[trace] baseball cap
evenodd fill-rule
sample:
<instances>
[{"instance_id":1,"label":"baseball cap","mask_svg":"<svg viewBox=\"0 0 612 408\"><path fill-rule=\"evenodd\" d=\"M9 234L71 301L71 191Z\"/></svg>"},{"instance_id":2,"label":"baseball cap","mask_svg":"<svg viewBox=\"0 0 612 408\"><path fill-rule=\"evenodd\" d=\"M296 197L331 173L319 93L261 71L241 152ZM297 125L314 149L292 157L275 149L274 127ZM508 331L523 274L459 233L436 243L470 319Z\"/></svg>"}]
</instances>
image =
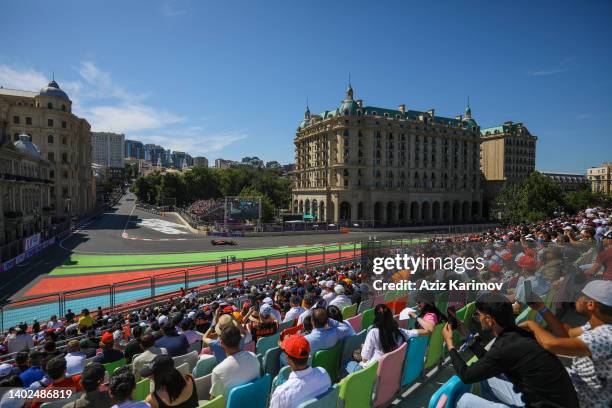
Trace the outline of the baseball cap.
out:
<instances>
[{"instance_id":1,"label":"baseball cap","mask_svg":"<svg viewBox=\"0 0 612 408\"><path fill-rule=\"evenodd\" d=\"M336 283L332 280L328 280L327 282L326 280L325 286L330 289L333 289L335 284Z\"/></svg>"},{"instance_id":2,"label":"baseball cap","mask_svg":"<svg viewBox=\"0 0 612 408\"><path fill-rule=\"evenodd\" d=\"M158 317L158 323L161 327L162 326L167 322L168 322L168 316L164 315L162 315Z\"/></svg>"},{"instance_id":3,"label":"baseball cap","mask_svg":"<svg viewBox=\"0 0 612 408\"><path fill-rule=\"evenodd\" d=\"M334 288L334 292L335 290L336 294L338 294L340 295L345 293L345 289L344 286L340 285L336 285Z\"/></svg>"},{"instance_id":4,"label":"baseball cap","mask_svg":"<svg viewBox=\"0 0 612 408\"><path fill-rule=\"evenodd\" d=\"M220 336L222 332L225 328L230 326L232 325L236 325L236 323L230 314L224 314L220 316L218 321L215 326L215 332Z\"/></svg>"},{"instance_id":5,"label":"baseball cap","mask_svg":"<svg viewBox=\"0 0 612 408\"><path fill-rule=\"evenodd\" d=\"M266 304L271 305L273 304L273 300L269 297L267 297L263 299L262 303Z\"/></svg>"},{"instance_id":6,"label":"baseball cap","mask_svg":"<svg viewBox=\"0 0 612 408\"><path fill-rule=\"evenodd\" d=\"M281 344L281 348L288 356L299 359L307 358L310 353L310 346L308 342L302 334L296 334L285 337Z\"/></svg>"},{"instance_id":7,"label":"baseball cap","mask_svg":"<svg viewBox=\"0 0 612 408\"><path fill-rule=\"evenodd\" d=\"M10 375L12 371L12 367L11 365L7 363L2 363L4 364L0 364L0 377L4 377Z\"/></svg>"},{"instance_id":8,"label":"baseball cap","mask_svg":"<svg viewBox=\"0 0 612 408\"><path fill-rule=\"evenodd\" d=\"M100 343L104 344L108 344L114 342L114 338L113 334L109 332L105 332L102 336L100 340Z\"/></svg>"},{"instance_id":9,"label":"baseball cap","mask_svg":"<svg viewBox=\"0 0 612 408\"><path fill-rule=\"evenodd\" d=\"M608 280L595 280L586 284L582 291L583 294L597 302L601 303L607 306L612 307L612 281Z\"/></svg>"},{"instance_id":10,"label":"baseball cap","mask_svg":"<svg viewBox=\"0 0 612 408\"><path fill-rule=\"evenodd\" d=\"M174 368L174 361L171 356L162 354L163 355L157 355L152 362L143 366L140 373L142 378L152 376L156 372L170 370Z\"/></svg>"},{"instance_id":11,"label":"baseball cap","mask_svg":"<svg viewBox=\"0 0 612 408\"><path fill-rule=\"evenodd\" d=\"M272 307L268 304L263 304L260 308L260 314L262 317L266 317L272 314Z\"/></svg>"}]
</instances>

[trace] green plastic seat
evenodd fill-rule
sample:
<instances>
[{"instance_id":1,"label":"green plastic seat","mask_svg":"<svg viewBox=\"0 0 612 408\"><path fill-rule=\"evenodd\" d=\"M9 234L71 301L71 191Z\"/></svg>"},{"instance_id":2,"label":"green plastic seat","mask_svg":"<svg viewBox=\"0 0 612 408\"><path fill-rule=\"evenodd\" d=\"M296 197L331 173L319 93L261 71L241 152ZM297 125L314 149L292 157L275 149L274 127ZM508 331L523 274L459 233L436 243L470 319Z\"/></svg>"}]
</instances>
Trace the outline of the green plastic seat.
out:
<instances>
[{"instance_id":1,"label":"green plastic seat","mask_svg":"<svg viewBox=\"0 0 612 408\"><path fill-rule=\"evenodd\" d=\"M331 379L332 383L337 382L339 377L339 368L342 351L343 341L339 341L334 347L328 349L322 350L317 351L314 355L312 362L312 367L321 367L325 369L329 375Z\"/></svg>"},{"instance_id":2,"label":"green plastic seat","mask_svg":"<svg viewBox=\"0 0 612 408\"><path fill-rule=\"evenodd\" d=\"M339 396L339 406L346 408L370 408L372 405L372 395L377 379L378 361L368 366L347 376L339 383L340 387Z\"/></svg>"},{"instance_id":3,"label":"green plastic seat","mask_svg":"<svg viewBox=\"0 0 612 408\"><path fill-rule=\"evenodd\" d=\"M262 370L264 374L269 374L273 379L277 375L280 369L280 359L281 351L280 347L274 347L267 350L262 360Z\"/></svg>"},{"instance_id":4,"label":"green plastic seat","mask_svg":"<svg viewBox=\"0 0 612 408\"><path fill-rule=\"evenodd\" d=\"M439 364L443 355L443 343L442 330L445 324L444 322L436 325L433 332L430 337L429 343L425 358L425 362L423 367L424 371L428 371Z\"/></svg>"},{"instance_id":5,"label":"green plastic seat","mask_svg":"<svg viewBox=\"0 0 612 408\"><path fill-rule=\"evenodd\" d=\"M133 400L138 401L144 401L149 394L150 392L150 378L146 378L141 380L136 383L136 387L133 392L132 396Z\"/></svg>"},{"instance_id":6,"label":"green plastic seat","mask_svg":"<svg viewBox=\"0 0 612 408\"><path fill-rule=\"evenodd\" d=\"M446 315L448 305L449 301L449 292L447 291L448 292L443 292L437 295L435 303L436 303L436 306L440 312Z\"/></svg>"},{"instance_id":7,"label":"green plastic seat","mask_svg":"<svg viewBox=\"0 0 612 408\"><path fill-rule=\"evenodd\" d=\"M364 310L361 325L361 330L366 329L373 324L374 318L374 308Z\"/></svg>"},{"instance_id":8,"label":"green plastic seat","mask_svg":"<svg viewBox=\"0 0 612 408\"><path fill-rule=\"evenodd\" d=\"M226 401L223 395L221 395L199 406L198 408L225 408L226 404Z\"/></svg>"},{"instance_id":9,"label":"green plastic seat","mask_svg":"<svg viewBox=\"0 0 612 408\"><path fill-rule=\"evenodd\" d=\"M343 319L347 319L353 317L357 315L358 303L357 305L356 303L349 306L347 306L342 309L342 313Z\"/></svg>"},{"instance_id":10,"label":"green plastic seat","mask_svg":"<svg viewBox=\"0 0 612 408\"><path fill-rule=\"evenodd\" d=\"M116 369L125 365L125 360L126 359L122 358L114 362L103 364L105 370L110 374L108 375L112 375Z\"/></svg>"}]
</instances>

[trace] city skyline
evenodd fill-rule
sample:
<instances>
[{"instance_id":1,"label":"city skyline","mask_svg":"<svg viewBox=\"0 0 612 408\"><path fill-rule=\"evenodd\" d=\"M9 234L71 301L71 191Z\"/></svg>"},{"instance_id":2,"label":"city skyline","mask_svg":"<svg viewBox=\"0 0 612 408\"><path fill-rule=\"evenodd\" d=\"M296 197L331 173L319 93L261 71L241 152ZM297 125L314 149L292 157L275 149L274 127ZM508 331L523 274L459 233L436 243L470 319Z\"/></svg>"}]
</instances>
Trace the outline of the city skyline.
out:
<instances>
[{"instance_id":1,"label":"city skyline","mask_svg":"<svg viewBox=\"0 0 612 408\"><path fill-rule=\"evenodd\" d=\"M253 154L267 161L292 162L294 133L302 118L307 98L313 114L339 107L350 72L356 97L365 103L393 109L400 104L421 112L434 107L440 116L453 117L463 112L469 96L474 118L482 128L496 126L510 120L523 123L538 137L536 170L585 173L587 168L610 160L606 155L612 148L607 123L612 116L609 97L612 60L605 40L611 33L607 24L612 8L604 2L591 3L589 8L578 8L575 3L522 3L505 6L479 2L396 5L385 8L364 3L348 8L344 2L320 7L272 2L260 7L247 3L232 9L232 24L224 24L221 16L230 11L227 5L172 1L133 3L115 9L90 4L29 2L5 6L9 15L27 14L26 6L40 11L31 15L28 34L17 36L0 52L0 86L37 91L53 76L74 102L74 112L92 123L92 130L125 133L127 139L158 144L173 150L189 152L192 156L221 157L236 160ZM71 23L52 26L61 42L39 41L50 28L45 16L59 11ZM90 27L82 15L100 15L99 21L117 21L117 28ZM2 30L17 32L19 19L9 19Z\"/></svg>"}]
</instances>

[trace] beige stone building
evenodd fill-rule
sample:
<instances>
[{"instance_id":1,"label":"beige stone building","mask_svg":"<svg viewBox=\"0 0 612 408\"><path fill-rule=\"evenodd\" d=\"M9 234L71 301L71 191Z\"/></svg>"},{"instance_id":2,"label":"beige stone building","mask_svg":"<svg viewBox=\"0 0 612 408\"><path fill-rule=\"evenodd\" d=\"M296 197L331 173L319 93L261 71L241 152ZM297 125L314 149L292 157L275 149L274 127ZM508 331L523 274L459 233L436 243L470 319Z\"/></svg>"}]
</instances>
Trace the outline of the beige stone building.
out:
<instances>
[{"instance_id":1,"label":"beige stone building","mask_svg":"<svg viewBox=\"0 0 612 408\"><path fill-rule=\"evenodd\" d=\"M13 143L6 134L0 133L0 260L5 261L21 252L20 241L25 238L39 232L46 233L51 224L50 191L52 187L52 181L48 178L53 165L43 158L41 152L31 141L30 137L24 134L20 135L18 141ZM8 247L8 245L15 242L16 246Z\"/></svg>"},{"instance_id":2,"label":"beige stone building","mask_svg":"<svg viewBox=\"0 0 612 408\"><path fill-rule=\"evenodd\" d=\"M353 99L353 90L349 84L345 98L338 108L315 115L307 108L302 122L298 128L294 139L296 163L294 187L292 193L292 211L320 221L364 224L369 223L397 225L470 222L482 218L482 194L479 169L480 129L472 117L469 106L464 117L448 118L436 116L433 109L424 112L406 109L402 104L396 110L364 105L363 101Z\"/></svg>"},{"instance_id":3,"label":"beige stone building","mask_svg":"<svg viewBox=\"0 0 612 408\"><path fill-rule=\"evenodd\" d=\"M537 137L531 134L522 123L515 123L508 121L502 125L481 129L481 149L480 162L485 181L498 181L519 182L532 173L535 169L536 143Z\"/></svg>"},{"instance_id":4,"label":"beige stone building","mask_svg":"<svg viewBox=\"0 0 612 408\"><path fill-rule=\"evenodd\" d=\"M0 88L0 125L2 132L17 141L20 134L28 134L33 142L40 150L44 158L53 163L49 178L54 182L51 188L51 208L55 216L60 218L84 215L94 207L95 199L92 186L91 155L91 133L89 123L84 119L78 117L72 113L72 101L54 80L37 92L33 92Z\"/></svg>"},{"instance_id":5,"label":"beige stone building","mask_svg":"<svg viewBox=\"0 0 612 408\"><path fill-rule=\"evenodd\" d=\"M607 162L598 167L592 167L587 170L587 177L591 183L591 187L593 192L600 192L608 195L612 194L612 162Z\"/></svg>"}]
</instances>

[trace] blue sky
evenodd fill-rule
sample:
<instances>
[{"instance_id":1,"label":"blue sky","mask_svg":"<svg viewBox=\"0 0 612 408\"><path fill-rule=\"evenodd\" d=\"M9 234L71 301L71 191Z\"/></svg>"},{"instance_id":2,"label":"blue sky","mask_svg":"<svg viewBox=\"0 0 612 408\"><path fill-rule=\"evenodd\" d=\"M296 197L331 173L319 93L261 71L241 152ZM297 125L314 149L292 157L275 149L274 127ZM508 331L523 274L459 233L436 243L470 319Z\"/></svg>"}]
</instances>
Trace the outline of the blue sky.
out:
<instances>
[{"instance_id":1,"label":"blue sky","mask_svg":"<svg viewBox=\"0 0 612 408\"><path fill-rule=\"evenodd\" d=\"M213 158L221 157L235 159L250 155L285 163L294 161L293 139L308 97L313 113L337 107L343 97L349 71L356 96L369 105L392 107L404 102L410 110L436 109L438 115L453 117L463 111L469 95L475 120L484 128L510 120L523 122L538 137L537 169L578 172L612 158L612 3L605 1L572 2L524 1L507 2L445 1L231 1L20 1L3 2L0 34L5 40L0 50L0 86L37 90L55 73L56 79L74 101L76 112L90 121L94 130L124 131L127 137Z\"/></svg>"}]
</instances>

